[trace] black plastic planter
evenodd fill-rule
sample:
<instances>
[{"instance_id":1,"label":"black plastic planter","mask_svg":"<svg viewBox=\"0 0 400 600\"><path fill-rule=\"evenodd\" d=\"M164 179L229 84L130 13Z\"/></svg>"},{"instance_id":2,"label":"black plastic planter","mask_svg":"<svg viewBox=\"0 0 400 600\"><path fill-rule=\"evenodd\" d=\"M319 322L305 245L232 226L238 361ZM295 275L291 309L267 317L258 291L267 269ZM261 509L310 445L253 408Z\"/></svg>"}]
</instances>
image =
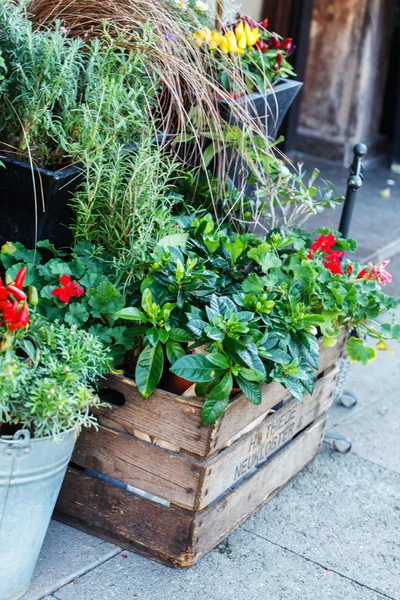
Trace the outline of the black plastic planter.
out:
<instances>
[{"instance_id":1,"label":"black plastic planter","mask_svg":"<svg viewBox=\"0 0 400 600\"><path fill-rule=\"evenodd\" d=\"M29 248L33 248L35 243L35 196L31 165L8 157L0 156L5 168L0 168L0 196L1 208L0 231L0 246L9 241L19 241ZM75 190L80 180L79 169L73 166L55 171L33 167L36 191L37 217L37 240L48 239L58 247L70 245L72 241L72 235L67 226L71 221L73 214L72 210L68 205L71 193Z\"/></svg>"},{"instance_id":2,"label":"black plastic planter","mask_svg":"<svg viewBox=\"0 0 400 600\"><path fill-rule=\"evenodd\" d=\"M258 117L267 129L269 137L274 140L278 135L281 124L288 111L303 85L302 82L290 80L283 80L275 84L271 90L260 93L254 93L250 95L245 95L233 101L240 105L243 105L251 116ZM219 100L220 110L221 116L232 125L237 124L237 119L231 112L229 104L226 100Z\"/></svg>"}]
</instances>

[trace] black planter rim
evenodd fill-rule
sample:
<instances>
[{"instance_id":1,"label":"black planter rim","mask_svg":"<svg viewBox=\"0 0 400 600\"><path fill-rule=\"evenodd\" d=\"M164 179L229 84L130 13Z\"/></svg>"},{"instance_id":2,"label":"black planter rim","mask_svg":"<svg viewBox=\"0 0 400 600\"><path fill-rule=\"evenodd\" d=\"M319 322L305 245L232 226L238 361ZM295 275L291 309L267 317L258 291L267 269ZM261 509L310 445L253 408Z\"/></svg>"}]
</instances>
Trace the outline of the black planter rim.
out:
<instances>
[{"instance_id":1,"label":"black planter rim","mask_svg":"<svg viewBox=\"0 0 400 600\"><path fill-rule=\"evenodd\" d=\"M0 161L4 162L4 163L31 170L32 167L34 171L41 174L41 175L53 178L54 179L62 179L67 178L79 173L79 168L75 165L63 167L62 168L53 170L42 167L38 167L33 164L32 165L28 162L23 161L7 156L0 154Z\"/></svg>"}]
</instances>

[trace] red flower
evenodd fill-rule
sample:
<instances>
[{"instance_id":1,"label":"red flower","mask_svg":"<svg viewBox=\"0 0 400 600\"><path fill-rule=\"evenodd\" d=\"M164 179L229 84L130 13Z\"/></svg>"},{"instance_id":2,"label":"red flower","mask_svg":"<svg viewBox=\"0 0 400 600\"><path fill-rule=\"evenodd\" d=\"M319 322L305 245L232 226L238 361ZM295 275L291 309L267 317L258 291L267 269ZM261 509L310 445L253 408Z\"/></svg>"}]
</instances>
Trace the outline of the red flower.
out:
<instances>
[{"instance_id":1,"label":"red flower","mask_svg":"<svg viewBox=\"0 0 400 600\"><path fill-rule=\"evenodd\" d=\"M343 274L340 263L340 257L344 256L344 252L338 251L334 251L330 250L324 258L324 265L327 269L331 271L332 274Z\"/></svg>"},{"instance_id":2,"label":"red flower","mask_svg":"<svg viewBox=\"0 0 400 600\"><path fill-rule=\"evenodd\" d=\"M369 272L365 269L364 269L358 274L357 279L359 279L364 278L368 273Z\"/></svg>"},{"instance_id":3,"label":"red flower","mask_svg":"<svg viewBox=\"0 0 400 600\"><path fill-rule=\"evenodd\" d=\"M260 23L261 27L265 28L266 30L268 27L268 23L269 21L267 17L266 19L265 19Z\"/></svg>"},{"instance_id":4,"label":"red flower","mask_svg":"<svg viewBox=\"0 0 400 600\"><path fill-rule=\"evenodd\" d=\"M332 247L336 244L336 237L332 234L328 234L328 236L322 235L310 246L310 254L314 253L315 251L320 250L323 252L330 252Z\"/></svg>"},{"instance_id":5,"label":"red flower","mask_svg":"<svg viewBox=\"0 0 400 600\"><path fill-rule=\"evenodd\" d=\"M350 277L352 275L353 271L353 267L350 265L348 265L347 269L347 273Z\"/></svg>"},{"instance_id":6,"label":"red flower","mask_svg":"<svg viewBox=\"0 0 400 600\"><path fill-rule=\"evenodd\" d=\"M68 304L70 299L73 297L80 297L85 291L81 288L80 288L77 282L72 282L70 275L64 275L60 277L60 282L62 287L56 288L52 291L52 295L59 298L61 302Z\"/></svg>"},{"instance_id":7,"label":"red flower","mask_svg":"<svg viewBox=\"0 0 400 600\"><path fill-rule=\"evenodd\" d=\"M283 57L281 53L278 53L277 58L276 56L276 61L278 65L282 65L281 64L283 60Z\"/></svg>"}]
</instances>

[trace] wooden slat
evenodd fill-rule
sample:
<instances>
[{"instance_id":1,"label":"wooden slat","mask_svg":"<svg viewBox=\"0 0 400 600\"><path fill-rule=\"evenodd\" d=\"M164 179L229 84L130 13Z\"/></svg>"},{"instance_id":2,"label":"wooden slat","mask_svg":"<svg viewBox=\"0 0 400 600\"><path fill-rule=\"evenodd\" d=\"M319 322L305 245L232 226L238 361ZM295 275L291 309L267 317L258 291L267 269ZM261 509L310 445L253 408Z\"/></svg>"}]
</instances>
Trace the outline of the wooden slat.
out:
<instances>
[{"instance_id":1,"label":"wooden slat","mask_svg":"<svg viewBox=\"0 0 400 600\"><path fill-rule=\"evenodd\" d=\"M109 428L100 426L97 432L92 428L84 430L78 439L72 459L77 465L93 470L131 486L155 495L185 508L193 509L201 477L204 470L198 462L187 457L139 440L129 435L110 430Z\"/></svg>"},{"instance_id":2,"label":"wooden slat","mask_svg":"<svg viewBox=\"0 0 400 600\"><path fill-rule=\"evenodd\" d=\"M159 389L154 392L147 400L143 401L137 389L135 382L123 376L115 375L108 375L107 382L109 389L115 390L123 394L125 401L125 405L97 409L96 414L116 423L151 436L164 440L180 448L200 456L204 456L208 453L209 441L215 427L204 427L201 423L201 402L195 399L184 398Z\"/></svg>"},{"instance_id":3,"label":"wooden slat","mask_svg":"<svg viewBox=\"0 0 400 600\"><path fill-rule=\"evenodd\" d=\"M259 426L228 448L206 463L206 473L202 485L202 489L196 505L196 509L203 509L216 499L248 473L253 468L260 464L324 413L326 413L332 402L337 376L337 369L332 369L327 375L317 381L313 395L303 398L305 403L301 404L293 398L274 414L266 418Z\"/></svg>"},{"instance_id":4,"label":"wooden slat","mask_svg":"<svg viewBox=\"0 0 400 600\"><path fill-rule=\"evenodd\" d=\"M250 477L244 481L219 501L196 515L194 523L194 545L188 559L192 563L212 549L223 539L266 502L296 474L314 459L320 447L325 426L325 417L321 417L303 432L272 459L262 466Z\"/></svg>"},{"instance_id":5,"label":"wooden slat","mask_svg":"<svg viewBox=\"0 0 400 600\"><path fill-rule=\"evenodd\" d=\"M245 396L241 394L230 404L222 417L217 423L217 428L211 439L210 452L211 454L223 448L228 441L238 433L268 411L289 395L286 389L278 383L274 382L267 385L262 386L262 403L259 405L250 404ZM319 368L316 374L316 378L324 372L332 368L343 354L347 339L348 333L345 328L338 338L336 345L332 347L322 348L322 340L320 343L320 355Z\"/></svg>"},{"instance_id":6,"label":"wooden slat","mask_svg":"<svg viewBox=\"0 0 400 600\"><path fill-rule=\"evenodd\" d=\"M129 542L145 553L151 552L155 557L170 561L174 564L183 564L187 562L186 552L189 540L193 516L153 502L114 486L106 482L69 468L58 501L55 513L60 520L74 519L76 525L86 523L85 530L89 524L91 533L111 539L118 543Z\"/></svg>"}]
</instances>

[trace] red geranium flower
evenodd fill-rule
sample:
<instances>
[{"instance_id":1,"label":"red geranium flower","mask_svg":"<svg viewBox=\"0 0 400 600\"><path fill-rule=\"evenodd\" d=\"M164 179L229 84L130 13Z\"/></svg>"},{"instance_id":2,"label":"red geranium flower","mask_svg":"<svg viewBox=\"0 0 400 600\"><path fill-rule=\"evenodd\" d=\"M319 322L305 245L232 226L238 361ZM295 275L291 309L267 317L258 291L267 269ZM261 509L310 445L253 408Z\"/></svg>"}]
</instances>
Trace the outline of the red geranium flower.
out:
<instances>
[{"instance_id":1,"label":"red geranium flower","mask_svg":"<svg viewBox=\"0 0 400 600\"><path fill-rule=\"evenodd\" d=\"M343 274L340 263L340 259L345 253L338 251L331 251L324 259L324 265L327 269L331 271L332 274Z\"/></svg>"},{"instance_id":2,"label":"red geranium flower","mask_svg":"<svg viewBox=\"0 0 400 600\"><path fill-rule=\"evenodd\" d=\"M318 250L320 250L323 252L330 252L332 247L336 244L336 237L332 234L328 234L328 236L322 235L310 246L310 253L312 254Z\"/></svg>"},{"instance_id":3,"label":"red geranium flower","mask_svg":"<svg viewBox=\"0 0 400 600\"><path fill-rule=\"evenodd\" d=\"M73 297L80 297L85 291L81 288L80 288L77 282L72 282L70 275L64 275L60 277L60 282L62 287L55 288L52 292L52 296L58 297L61 302L68 304L70 299Z\"/></svg>"}]
</instances>

